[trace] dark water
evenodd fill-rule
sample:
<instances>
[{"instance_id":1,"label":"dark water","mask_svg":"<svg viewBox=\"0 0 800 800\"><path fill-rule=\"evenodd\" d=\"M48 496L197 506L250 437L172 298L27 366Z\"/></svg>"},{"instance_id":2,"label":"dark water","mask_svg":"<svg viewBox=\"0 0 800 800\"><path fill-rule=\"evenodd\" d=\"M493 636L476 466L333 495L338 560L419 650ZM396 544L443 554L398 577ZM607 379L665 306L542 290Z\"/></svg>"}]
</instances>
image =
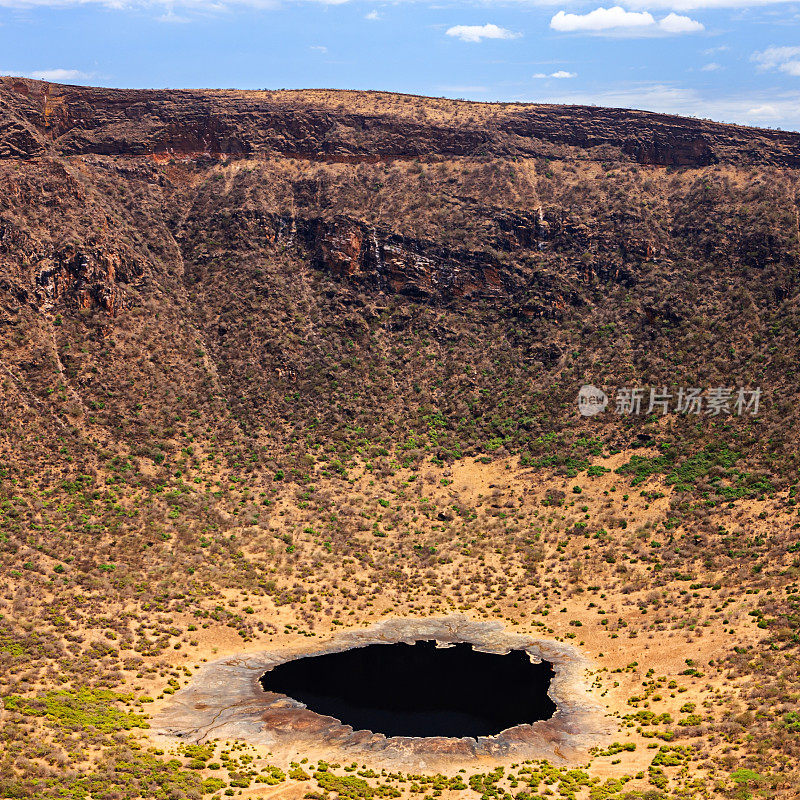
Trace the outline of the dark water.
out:
<instances>
[{"instance_id":1,"label":"dark water","mask_svg":"<svg viewBox=\"0 0 800 800\"><path fill-rule=\"evenodd\" d=\"M553 673L551 663L532 664L523 650L500 655L475 652L468 643L438 649L433 641L419 641L414 644L378 644L331 654L303 658L277 666L261 678L264 690L285 694L303 703L312 711L333 717L357 730L365 729L391 736L430 736L471 737L493 735L513 725L551 718L556 706L546 695Z\"/></svg>"}]
</instances>

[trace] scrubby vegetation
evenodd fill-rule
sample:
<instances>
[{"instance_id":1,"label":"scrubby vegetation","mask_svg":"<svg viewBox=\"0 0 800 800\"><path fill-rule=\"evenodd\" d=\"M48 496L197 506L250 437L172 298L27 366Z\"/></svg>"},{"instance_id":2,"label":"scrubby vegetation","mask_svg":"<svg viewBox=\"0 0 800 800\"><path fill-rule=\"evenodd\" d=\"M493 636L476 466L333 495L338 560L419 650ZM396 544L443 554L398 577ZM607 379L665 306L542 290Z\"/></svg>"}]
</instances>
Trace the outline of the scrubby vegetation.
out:
<instances>
[{"instance_id":1,"label":"scrubby vegetation","mask_svg":"<svg viewBox=\"0 0 800 800\"><path fill-rule=\"evenodd\" d=\"M797 662L800 554L797 484L797 175L786 168L727 163L683 169L640 165L614 150L604 160L564 147L550 156L440 155L433 146L416 157L358 163L277 158L157 158L88 154L0 160L0 310L0 660L0 797L137 798L262 797L291 786L298 797L457 796L525 800L553 796L580 800L798 796L800 738ZM217 654L288 643L392 615L427 615L455 610L576 644L596 661L593 689L619 721L619 736L580 765L520 764L451 775L393 774L375 765L332 765L312 758L284 765L241 743L162 744L152 741L147 719ZM762 387L760 415L576 415L576 390L588 381L613 393L619 387ZM397 98L382 113L446 119L450 107Z\"/></svg>"}]
</instances>

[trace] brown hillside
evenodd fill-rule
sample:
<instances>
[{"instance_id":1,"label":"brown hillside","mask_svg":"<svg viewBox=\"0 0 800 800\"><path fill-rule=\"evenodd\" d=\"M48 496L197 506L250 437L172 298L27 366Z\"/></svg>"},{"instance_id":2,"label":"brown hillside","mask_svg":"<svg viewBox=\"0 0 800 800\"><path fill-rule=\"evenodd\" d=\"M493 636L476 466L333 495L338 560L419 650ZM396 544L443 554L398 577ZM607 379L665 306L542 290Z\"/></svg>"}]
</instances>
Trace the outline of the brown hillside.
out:
<instances>
[{"instance_id":1,"label":"brown hillside","mask_svg":"<svg viewBox=\"0 0 800 800\"><path fill-rule=\"evenodd\" d=\"M680 800L798 796L800 598L798 344L800 333L800 135L634 111L582 107L473 103L372 92L111 91L0 77L0 696L0 798L310 798L443 797L447 800ZM547 652L582 653L578 677L611 740L591 753L561 715L540 750L554 763L515 763L503 740L451 775L411 775L360 763L383 752L369 733L334 730L326 744L359 740L358 755L303 752L278 767L265 739L248 739L261 711L213 684L214 707L199 702L196 672L205 662L327 644L334 632L374 623L456 613L549 641ZM614 414L615 392L625 387L762 389L759 415L654 413ZM177 706L211 716L244 703L243 743L178 739L169 700ZM282 700L271 711L286 754L320 719L287 712ZM612 407L595 418L578 416L575 396L587 382L607 390ZM450 756L479 750L449 742Z\"/></svg>"}]
</instances>

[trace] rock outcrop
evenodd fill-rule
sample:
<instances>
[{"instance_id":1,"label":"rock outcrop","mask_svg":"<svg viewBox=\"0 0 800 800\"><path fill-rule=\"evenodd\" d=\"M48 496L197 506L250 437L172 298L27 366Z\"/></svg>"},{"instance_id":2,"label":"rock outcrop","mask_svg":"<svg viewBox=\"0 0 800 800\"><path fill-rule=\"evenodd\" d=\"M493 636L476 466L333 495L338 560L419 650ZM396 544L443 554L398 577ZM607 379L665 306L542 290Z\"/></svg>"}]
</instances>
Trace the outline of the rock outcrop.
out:
<instances>
[{"instance_id":1,"label":"rock outcrop","mask_svg":"<svg viewBox=\"0 0 800 800\"><path fill-rule=\"evenodd\" d=\"M221 405L249 432L286 420L298 442L323 436L391 441L399 434L414 453L422 430L439 459L500 450L514 439L538 451L554 432L573 424L575 387L588 380L595 385L760 385L774 397L792 397L800 266L799 135L619 109L463 102L367 92L132 91L64 86L0 77L0 327L0 354L36 409L52 408L61 425L86 417L140 443L181 419L208 421L201 437L216 435ZM782 448L787 474L796 474L793 448L800 410L776 411L772 432L746 451L773 468L775 447ZM643 435L644 416L630 421L632 437ZM81 398L65 409L55 403L60 396ZM682 430L681 441L706 434Z\"/></svg>"},{"instance_id":2,"label":"rock outcrop","mask_svg":"<svg viewBox=\"0 0 800 800\"><path fill-rule=\"evenodd\" d=\"M470 120L478 104L450 102L463 119L457 126L435 118L423 121L382 109L380 93L372 93L373 109L362 113L348 109L348 92L337 93L336 105L292 92L121 90L66 86L18 78L0 78L0 156L73 155L85 154L241 157L255 154L352 163L431 156L566 156L576 148L601 161L616 153L642 165L705 166L722 162L800 167L800 134L754 129L646 112L578 106L523 104L498 104Z\"/></svg>"}]
</instances>

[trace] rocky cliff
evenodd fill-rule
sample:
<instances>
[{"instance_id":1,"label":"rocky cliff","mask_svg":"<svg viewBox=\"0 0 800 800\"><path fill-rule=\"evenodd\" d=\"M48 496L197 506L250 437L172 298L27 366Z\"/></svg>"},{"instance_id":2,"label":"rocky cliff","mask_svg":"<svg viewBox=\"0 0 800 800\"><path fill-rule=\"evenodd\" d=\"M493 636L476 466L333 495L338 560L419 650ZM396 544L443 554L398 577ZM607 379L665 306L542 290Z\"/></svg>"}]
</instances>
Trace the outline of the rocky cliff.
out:
<instances>
[{"instance_id":1,"label":"rocky cliff","mask_svg":"<svg viewBox=\"0 0 800 800\"><path fill-rule=\"evenodd\" d=\"M346 448L402 441L408 452L445 458L513 449L566 464L599 433L621 443L664 438L697 448L720 441L719 420L609 416L592 424L576 418L573 398L580 384L678 386L759 385L765 388L765 415L756 423L731 418L728 446L748 461L748 479L795 470L796 409L787 401L795 381L800 249L797 195L800 135L624 110L538 105L480 104L364 92L193 92L90 89L4 77L0 82L0 354L8 383L4 419L15 430L23 407L46 427L68 428L85 443L121 437L143 451L175 445L178 428L199 440L243 435L306 443L295 452L301 472L304 449L335 440Z\"/></svg>"},{"instance_id":2,"label":"rocky cliff","mask_svg":"<svg viewBox=\"0 0 800 800\"><path fill-rule=\"evenodd\" d=\"M705 166L716 163L761 164L800 167L800 133L745 128L648 112L589 107L527 104L485 104L451 101L431 101L430 113L413 115L395 109L391 100L400 98L419 110L429 103L427 99L358 92L309 93L276 91L253 92L211 91L117 90L67 86L16 78L0 78L0 154L17 156L98 154L123 155L293 156L311 160L355 162L435 156L576 156L604 160L615 155L644 165L677 166Z\"/></svg>"}]
</instances>

